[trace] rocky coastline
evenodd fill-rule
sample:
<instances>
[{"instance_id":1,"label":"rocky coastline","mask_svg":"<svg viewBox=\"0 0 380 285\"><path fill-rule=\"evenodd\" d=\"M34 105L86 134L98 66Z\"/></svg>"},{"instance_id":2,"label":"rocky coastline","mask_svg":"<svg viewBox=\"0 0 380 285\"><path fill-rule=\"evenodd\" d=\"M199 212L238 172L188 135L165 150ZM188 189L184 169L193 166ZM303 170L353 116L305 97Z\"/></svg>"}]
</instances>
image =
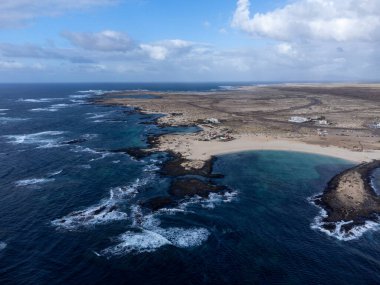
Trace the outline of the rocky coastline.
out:
<instances>
[{"instance_id":1,"label":"rocky coastline","mask_svg":"<svg viewBox=\"0 0 380 285\"><path fill-rule=\"evenodd\" d=\"M344 234L350 234L353 228L359 226L363 226L368 221L372 221L377 222L380 211L380 198L373 188L372 180L374 171L380 167L380 160L374 160L370 162L363 163L342 172L332 178L328 183L322 195L316 196L313 200L314 203L324 209L326 213L322 220L322 228L330 232L336 231L338 226L340 231Z\"/></svg>"}]
</instances>

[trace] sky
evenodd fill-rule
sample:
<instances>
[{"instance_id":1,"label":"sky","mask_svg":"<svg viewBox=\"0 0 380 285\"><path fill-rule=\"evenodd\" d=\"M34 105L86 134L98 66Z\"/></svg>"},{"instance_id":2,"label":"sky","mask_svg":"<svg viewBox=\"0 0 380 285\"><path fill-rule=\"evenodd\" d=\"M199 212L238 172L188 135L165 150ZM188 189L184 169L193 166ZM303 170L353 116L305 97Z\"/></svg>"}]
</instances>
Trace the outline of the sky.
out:
<instances>
[{"instance_id":1,"label":"sky","mask_svg":"<svg viewBox=\"0 0 380 285\"><path fill-rule=\"evenodd\" d=\"M327 81L380 81L380 0L148 0L0 0L0 82L161 82L252 81L257 82L280 81L284 82Z\"/></svg>"}]
</instances>

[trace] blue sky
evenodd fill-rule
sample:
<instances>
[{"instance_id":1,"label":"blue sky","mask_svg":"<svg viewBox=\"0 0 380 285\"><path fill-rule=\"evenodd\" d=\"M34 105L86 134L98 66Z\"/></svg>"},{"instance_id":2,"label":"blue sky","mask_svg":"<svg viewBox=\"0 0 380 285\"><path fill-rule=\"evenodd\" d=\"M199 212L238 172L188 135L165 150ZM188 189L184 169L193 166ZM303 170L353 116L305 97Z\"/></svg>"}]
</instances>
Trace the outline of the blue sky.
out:
<instances>
[{"instance_id":1,"label":"blue sky","mask_svg":"<svg viewBox=\"0 0 380 285\"><path fill-rule=\"evenodd\" d=\"M2 0L0 4L0 82L33 82L154 81L378 81L379 73L380 53L377 48L380 41L380 1L374 0L271 0L265 1L243 0L71 0Z\"/></svg>"}]
</instances>

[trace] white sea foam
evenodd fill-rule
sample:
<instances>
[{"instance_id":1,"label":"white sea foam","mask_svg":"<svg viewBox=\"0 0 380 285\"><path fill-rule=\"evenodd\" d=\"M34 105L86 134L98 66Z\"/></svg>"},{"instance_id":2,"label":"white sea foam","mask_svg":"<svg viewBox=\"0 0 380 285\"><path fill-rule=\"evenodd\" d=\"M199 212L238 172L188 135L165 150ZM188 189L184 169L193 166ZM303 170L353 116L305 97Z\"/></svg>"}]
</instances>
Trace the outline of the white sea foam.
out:
<instances>
[{"instance_id":1,"label":"white sea foam","mask_svg":"<svg viewBox=\"0 0 380 285\"><path fill-rule=\"evenodd\" d=\"M58 175L62 173L64 171L62 170L57 170L59 171L55 171L50 173L49 174L50 177Z\"/></svg>"},{"instance_id":2,"label":"white sea foam","mask_svg":"<svg viewBox=\"0 0 380 285\"><path fill-rule=\"evenodd\" d=\"M45 103L59 100L63 100L65 98L40 98L38 99L18 99L17 101L21 102L34 103Z\"/></svg>"},{"instance_id":3,"label":"white sea foam","mask_svg":"<svg viewBox=\"0 0 380 285\"><path fill-rule=\"evenodd\" d=\"M83 100L72 99L69 101L78 105L84 104L87 102Z\"/></svg>"},{"instance_id":4,"label":"white sea foam","mask_svg":"<svg viewBox=\"0 0 380 285\"><path fill-rule=\"evenodd\" d=\"M7 245L5 242L0 242L0 251L1 251L5 249Z\"/></svg>"},{"instance_id":5,"label":"white sea foam","mask_svg":"<svg viewBox=\"0 0 380 285\"><path fill-rule=\"evenodd\" d=\"M16 186L20 187L25 186L45 184L51 182L55 181L54 180L53 178L29 178L31 179L26 179L20 180L15 182Z\"/></svg>"},{"instance_id":6,"label":"white sea foam","mask_svg":"<svg viewBox=\"0 0 380 285\"><path fill-rule=\"evenodd\" d=\"M154 164L148 164L150 165L146 165L143 169L144 172L154 172L160 169L160 167Z\"/></svg>"},{"instance_id":7,"label":"white sea foam","mask_svg":"<svg viewBox=\"0 0 380 285\"><path fill-rule=\"evenodd\" d=\"M15 144L34 144L39 146L39 148L46 148L57 147L62 146L56 142L60 139L62 138L57 136L64 134L66 132L60 131L46 131L44 132L34 133L30 134L14 135L9 135L3 136L8 139L10 143Z\"/></svg>"},{"instance_id":8,"label":"white sea foam","mask_svg":"<svg viewBox=\"0 0 380 285\"><path fill-rule=\"evenodd\" d=\"M107 112L93 113L87 113L87 115L92 115L87 118L89 119L97 119L104 118L116 112L113 111L109 111L111 112Z\"/></svg>"},{"instance_id":9,"label":"white sea foam","mask_svg":"<svg viewBox=\"0 0 380 285\"><path fill-rule=\"evenodd\" d=\"M127 213L120 211L119 202L125 202L135 197L138 192L138 188L148 183L147 179L139 180L141 179L136 179L136 181L127 186L111 188L109 198L103 200L98 204L83 210L73 212L59 219L54 220L50 223L59 229L72 230L76 230L97 225L110 223L115 221L126 220L128 217Z\"/></svg>"},{"instance_id":10,"label":"white sea foam","mask_svg":"<svg viewBox=\"0 0 380 285\"><path fill-rule=\"evenodd\" d=\"M71 95L68 97L72 98L77 99L82 99L91 97L91 95L89 94L82 94L80 95Z\"/></svg>"},{"instance_id":11,"label":"white sea foam","mask_svg":"<svg viewBox=\"0 0 380 285\"><path fill-rule=\"evenodd\" d=\"M29 120L29 118L25 118L9 117L0 117L0 123L5 124L5 123L14 122L24 121Z\"/></svg>"},{"instance_id":12,"label":"white sea foam","mask_svg":"<svg viewBox=\"0 0 380 285\"><path fill-rule=\"evenodd\" d=\"M87 94L91 94L99 96L100 95L102 95L108 93L115 93L120 91L114 90L85 90L83 91L78 91L77 93Z\"/></svg>"},{"instance_id":13,"label":"white sea foam","mask_svg":"<svg viewBox=\"0 0 380 285\"><path fill-rule=\"evenodd\" d=\"M172 245L182 248L195 247L199 246L208 239L210 233L207 229L203 228L192 228L188 229L173 227L175 228L161 229L157 229L157 233L164 237L171 242Z\"/></svg>"},{"instance_id":14,"label":"white sea foam","mask_svg":"<svg viewBox=\"0 0 380 285\"><path fill-rule=\"evenodd\" d=\"M66 216L62 218L54 220L50 223L54 226L60 229L71 230L76 230L84 227L88 227L97 225L101 224L105 224L113 221L117 221L127 219L128 215L125 213L117 210L117 206L113 203L105 203L99 205L87 208L86 210L73 212Z\"/></svg>"},{"instance_id":15,"label":"white sea foam","mask_svg":"<svg viewBox=\"0 0 380 285\"><path fill-rule=\"evenodd\" d=\"M202 228L193 228L189 229L179 228L171 228L165 229L160 228L153 230L141 229L141 231L137 232L128 231L118 237L119 242L117 245L109 247L101 251L101 255L108 256L118 256L133 253L152 252L166 245L170 245L181 248L197 247L207 240L210 234L209 230Z\"/></svg>"},{"instance_id":16,"label":"white sea foam","mask_svg":"<svg viewBox=\"0 0 380 285\"><path fill-rule=\"evenodd\" d=\"M72 106L72 105L64 103L60 104L54 104L50 107L55 108L64 108Z\"/></svg>"},{"instance_id":17,"label":"white sea foam","mask_svg":"<svg viewBox=\"0 0 380 285\"><path fill-rule=\"evenodd\" d=\"M219 205L223 203L229 203L237 199L238 193L239 192L235 190L233 191L229 191L221 193L210 193L208 198L204 198L199 196L195 196L186 200L185 200L179 205L179 209L186 210L190 206L195 205L199 205L204 208L212 209Z\"/></svg>"},{"instance_id":18,"label":"white sea foam","mask_svg":"<svg viewBox=\"0 0 380 285\"><path fill-rule=\"evenodd\" d=\"M9 109L0 109L0 112L4 112L9 111Z\"/></svg>"},{"instance_id":19,"label":"white sea foam","mask_svg":"<svg viewBox=\"0 0 380 285\"><path fill-rule=\"evenodd\" d=\"M145 230L140 231L142 232L133 232L129 231L119 236L118 239L120 243L114 246L102 250L100 254L106 256L118 256L127 254L133 252L135 253L150 252L154 251L162 246L171 244L171 242L161 235L157 233L151 231Z\"/></svg>"},{"instance_id":20,"label":"white sea foam","mask_svg":"<svg viewBox=\"0 0 380 285\"><path fill-rule=\"evenodd\" d=\"M60 109L57 108L48 107L44 108L34 108L29 110L29 111L34 112L56 112Z\"/></svg>"},{"instance_id":21,"label":"white sea foam","mask_svg":"<svg viewBox=\"0 0 380 285\"><path fill-rule=\"evenodd\" d=\"M29 110L29 111L36 112L56 112L61 109L64 108L71 106L73 105L67 104L54 104L48 107L40 108L34 108Z\"/></svg>"}]
</instances>

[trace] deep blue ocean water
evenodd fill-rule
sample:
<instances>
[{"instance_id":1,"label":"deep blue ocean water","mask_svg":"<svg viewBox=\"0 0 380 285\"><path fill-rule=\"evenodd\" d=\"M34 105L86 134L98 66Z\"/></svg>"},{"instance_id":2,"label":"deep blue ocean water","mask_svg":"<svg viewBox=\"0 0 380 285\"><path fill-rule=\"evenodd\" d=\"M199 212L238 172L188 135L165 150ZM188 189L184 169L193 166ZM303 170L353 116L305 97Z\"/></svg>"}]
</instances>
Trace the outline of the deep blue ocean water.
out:
<instances>
[{"instance_id":1,"label":"deep blue ocean water","mask_svg":"<svg viewBox=\"0 0 380 285\"><path fill-rule=\"evenodd\" d=\"M171 179L158 175L160 164L168 157L164 154L155 154L139 162L125 154L109 152L114 149L146 146L146 134L174 131L195 131L191 129L160 129L153 125L140 124L155 117L128 112L127 108L92 105L87 99L102 95L102 90L132 90L136 89L197 91L217 89L220 84L38 84L10 85L2 84L0 91L0 284L376 284L380 283L380 232L371 229L356 239L345 241L327 235L314 226L320 210L307 199L321 192L330 178L352 164L330 157L288 152L250 152L221 156L215 161L214 171L226 175L215 182L229 186L232 190L225 194L214 194L208 199L187 199L178 208L152 213L139 207L139 201L166 193Z\"/></svg>"}]
</instances>

